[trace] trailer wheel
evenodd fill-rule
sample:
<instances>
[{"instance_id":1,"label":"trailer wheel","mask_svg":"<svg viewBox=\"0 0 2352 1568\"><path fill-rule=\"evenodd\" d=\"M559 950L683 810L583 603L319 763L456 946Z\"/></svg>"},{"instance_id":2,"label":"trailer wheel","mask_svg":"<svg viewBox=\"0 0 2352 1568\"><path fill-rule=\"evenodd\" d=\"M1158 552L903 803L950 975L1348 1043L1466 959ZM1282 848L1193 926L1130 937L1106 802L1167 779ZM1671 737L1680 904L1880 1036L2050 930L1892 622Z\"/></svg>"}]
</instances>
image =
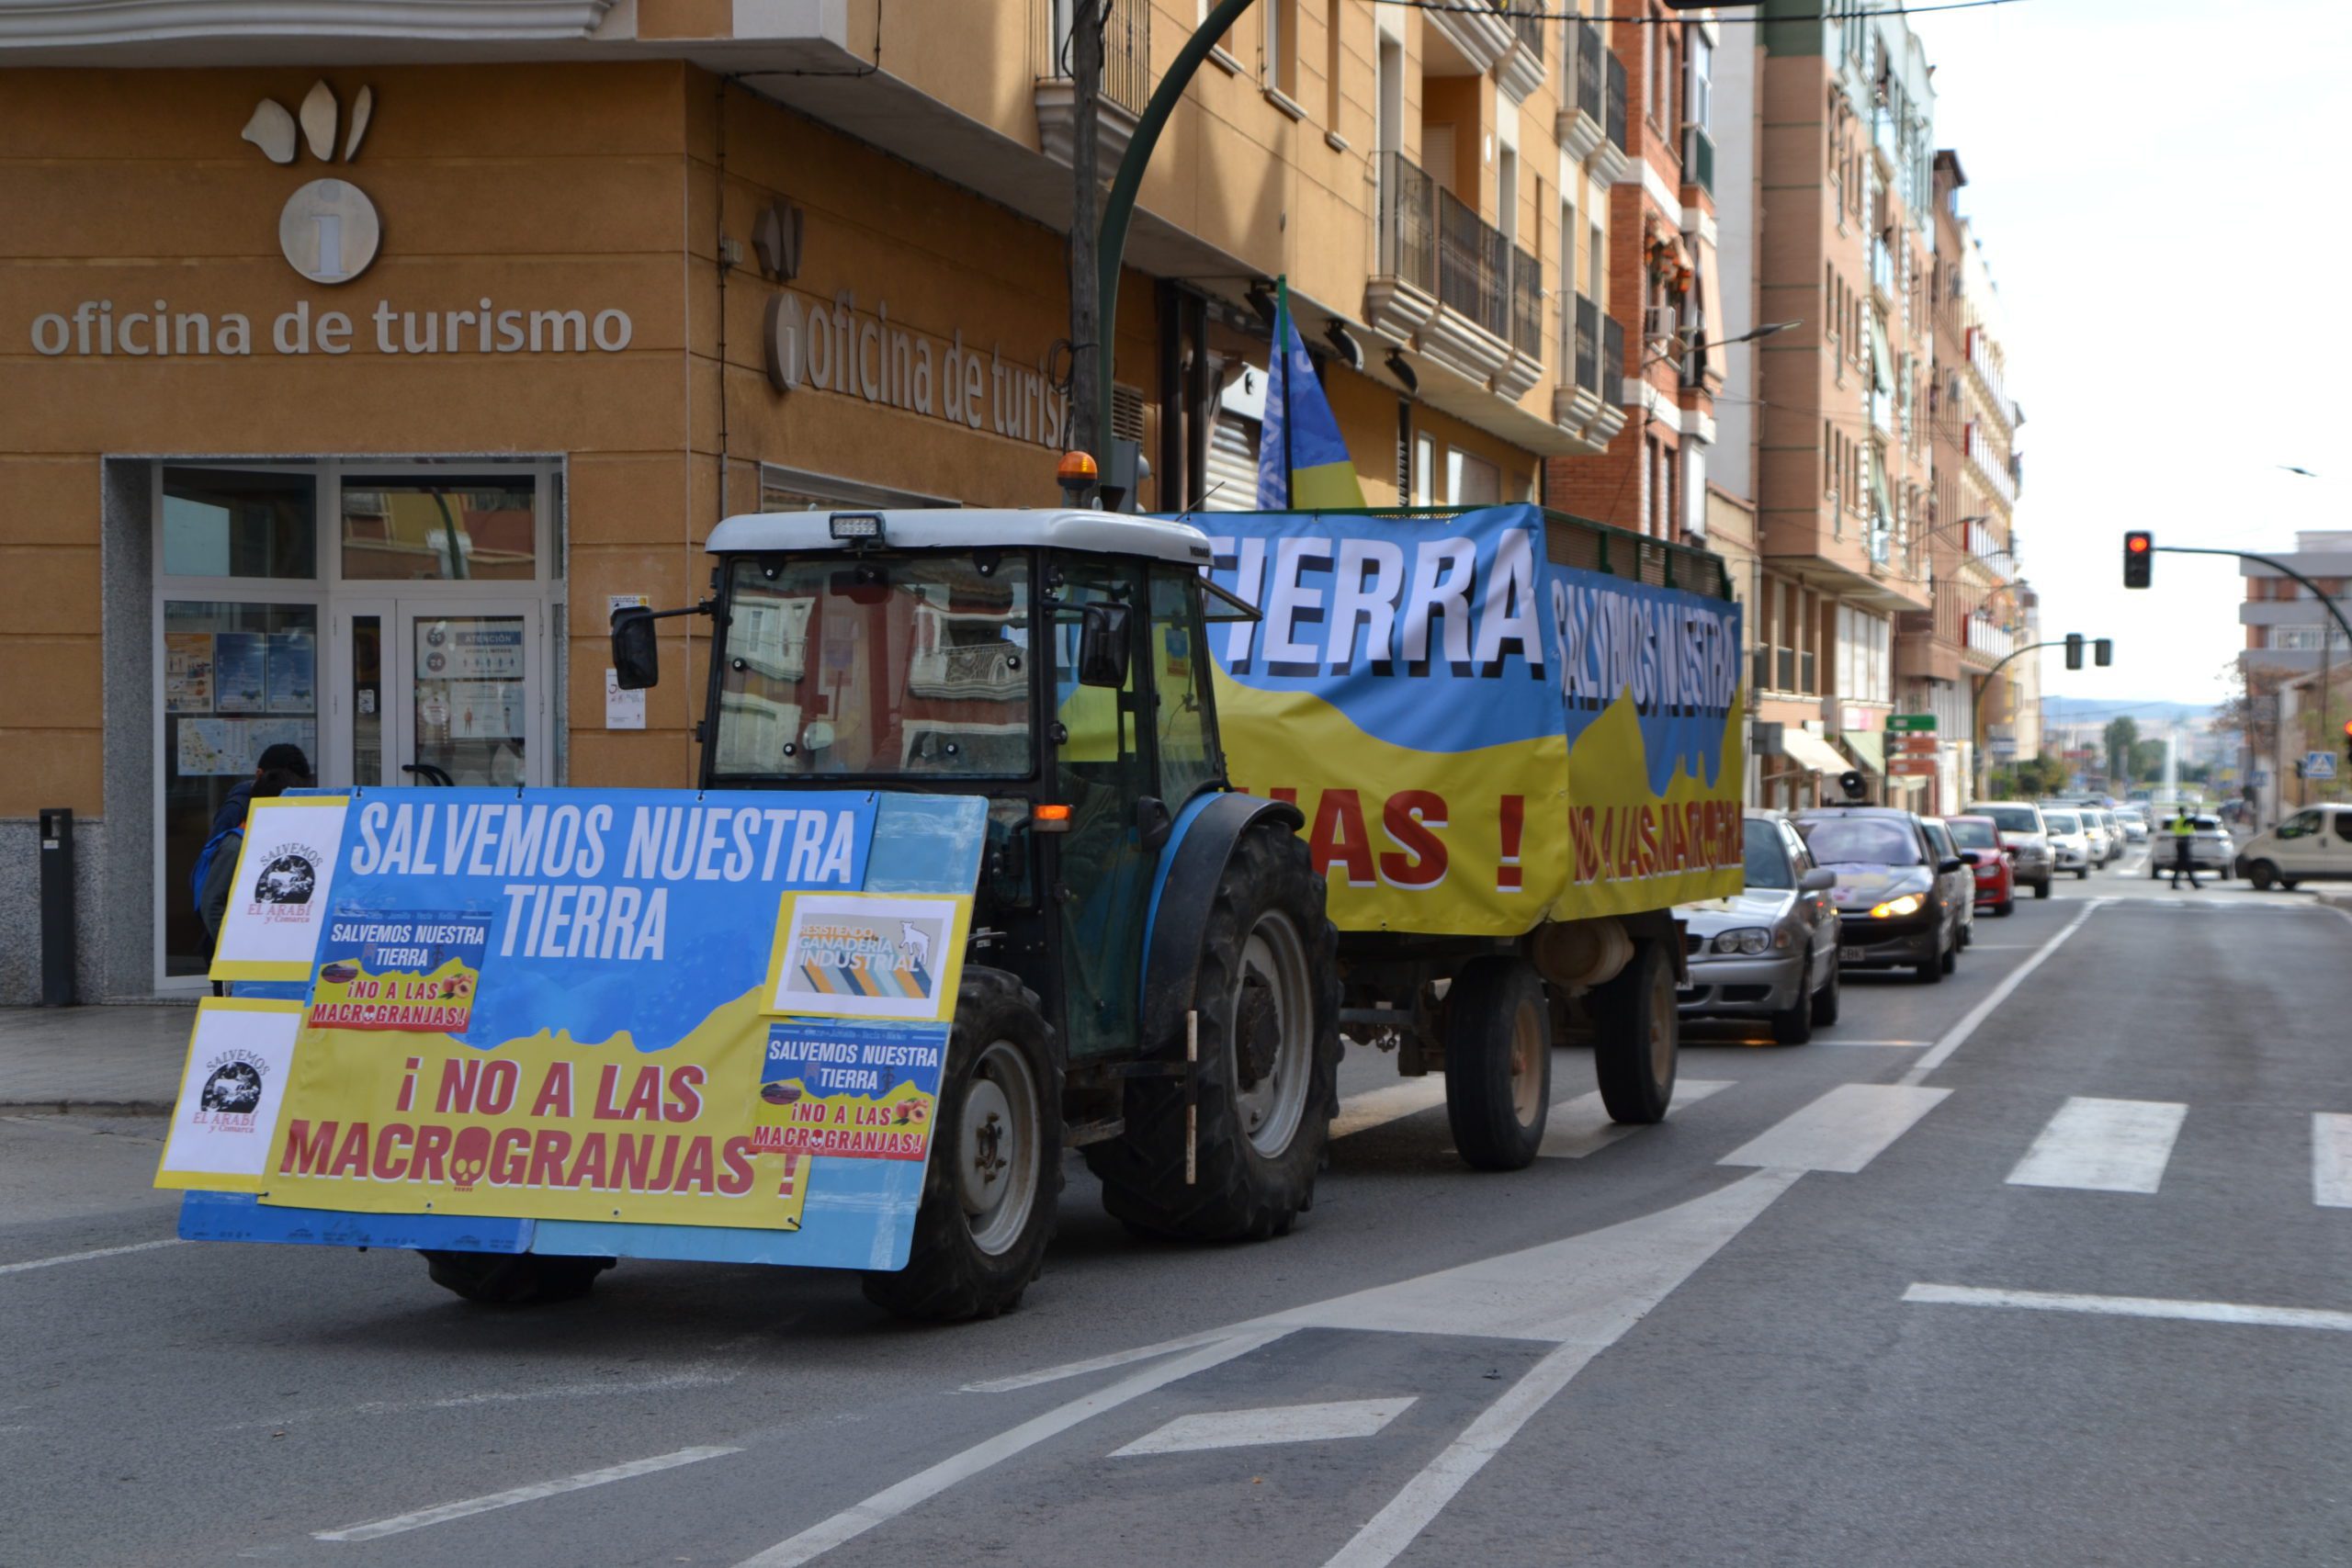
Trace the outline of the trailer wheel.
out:
<instances>
[{"instance_id":1,"label":"trailer wheel","mask_svg":"<svg viewBox=\"0 0 2352 1568\"><path fill-rule=\"evenodd\" d=\"M509 1306L546 1303L574 1299L588 1294L597 1275L616 1265L611 1258L432 1250L424 1252L432 1281L465 1299L481 1304Z\"/></svg>"},{"instance_id":2,"label":"trailer wheel","mask_svg":"<svg viewBox=\"0 0 2352 1568\"><path fill-rule=\"evenodd\" d=\"M1591 991L1587 1002L1596 1028L1595 1062L1598 1083L1605 1109L1615 1122L1652 1124L1663 1119L1672 1096L1678 1064L1679 1022L1672 963L1665 948L1653 939L1638 942L1634 956L1618 976Z\"/></svg>"},{"instance_id":3,"label":"trailer wheel","mask_svg":"<svg viewBox=\"0 0 2352 1568\"><path fill-rule=\"evenodd\" d=\"M963 974L941 1085L933 1144L907 1265L897 1272L867 1271L861 1279L867 1300L910 1320L949 1321L994 1316L1016 1307L1027 1285L1038 1275L1056 1224L1056 1201L1061 1187L1060 1089L1050 1032L1035 996L1003 971L967 966Z\"/></svg>"},{"instance_id":4,"label":"trailer wheel","mask_svg":"<svg viewBox=\"0 0 2352 1568\"><path fill-rule=\"evenodd\" d=\"M1455 974L1445 1001L1444 1065L1448 1120L1459 1156L1472 1168L1484 1170L1517 1170L1532 1164L1541 1145L1550 1104L1551 1010L1542 979L1529 964L1517 957L1495 956L1475 960Z\"/></svg>"},{"instance_id":5,"label":"trailer wheel","mask_svg":"<svg viewBox=\"0 0 2352 1568\"><path fill-rule=\"evenodd\" d=\"M1297 1213L1307 1208L1335 1108L1338 1057L1336 936L1326 916L1326 884L1313 870L1304 841L1269 825L1250 830L1234 847L1206 921L1195 991L1198 1022L1195 1179L1187 1185L1185 1096L1181 1079L1136 1077L1126 1084L1124 1136L1086 1149L1089 1165L1102 1181L1104 1208L1132 1229L1159 1235L1204 1240L1261 1239L1288 1232Z\"/></svg>"}]
</instances>

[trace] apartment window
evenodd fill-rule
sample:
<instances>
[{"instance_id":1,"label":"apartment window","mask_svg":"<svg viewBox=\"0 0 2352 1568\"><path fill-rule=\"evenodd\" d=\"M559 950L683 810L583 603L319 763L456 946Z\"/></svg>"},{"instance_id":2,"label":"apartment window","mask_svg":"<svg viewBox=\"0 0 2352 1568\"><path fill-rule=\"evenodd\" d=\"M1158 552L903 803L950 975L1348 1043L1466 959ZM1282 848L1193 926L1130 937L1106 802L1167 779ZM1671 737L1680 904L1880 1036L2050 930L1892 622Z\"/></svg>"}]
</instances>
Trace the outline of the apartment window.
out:
<instances>
[{"instance_id":1,"label":"apartment window","mask_svg":"<svg viewBox=\"0 0 2352 1568\"><path fill-rule=\"evenodd\" d=\"M1263 48L1262 78L1267 85L1295 99L1296 85L1295 39L1296 27L1296 0L1266 0L1261 7L1263 17Z\"/></svg>"},{"instance_id":2,"label":"apartment window","mask_svg":"<svg viewBox=\"0 0 2352 1568\"><path fill-rule=\"evenodd\" d=\"M1693 32L1689 39L1685 117L1687 122L1704 130L1711 126L1712 48L1702 34Z\"/></svg>"},{"instance_id":3,"label":"apartment window","mask_svg":"<svg viewBox=\"0 0 2352 1568\"><path fill-rule=\"evenodd\" d=\"M1435 457L1435 446L1432 437L1424 432L1415 436L1413 467L1412 501L1414 505L1424 506L1430 504L1430 490Z\"/></svg>"},{"instance_id":4,"label":"apartment window","mask_svg":"<svg viewBox=\"0 0 2352 1568\"><path fill-rule=\"evenodd\" d=\"M1333 135L1341 135L1343 46L1341 24L1343 0L1326 0L1326 129Z\"/></svg>"},{"instance_id":5,"label":"apartment window","mask_svg":"<svg viewBox=\"0 0 2352 1568\"><path fill-rule=\"evenodd\" d=\"M1589 282L1589 296L1605 311L1607 307L1608 283L1604 231L1600 224L1593 223L1589 231L1589 258L1585 275ZM1603 375L1614 375L1619 367L1604 367Z\"/></svg>"},{"instance_id":6,"label":"apartment window","mask_svg":"<svg viewBox=\"0 0 2352 1568\"><path fill-rule=\"evenodd\" d=\"M1499 150L1498 170L1498 226L1507 243L1515 245L1518 238L1518 211L1519 158L1516 147L1506 145Z\"/></svg>"}]
</instances>

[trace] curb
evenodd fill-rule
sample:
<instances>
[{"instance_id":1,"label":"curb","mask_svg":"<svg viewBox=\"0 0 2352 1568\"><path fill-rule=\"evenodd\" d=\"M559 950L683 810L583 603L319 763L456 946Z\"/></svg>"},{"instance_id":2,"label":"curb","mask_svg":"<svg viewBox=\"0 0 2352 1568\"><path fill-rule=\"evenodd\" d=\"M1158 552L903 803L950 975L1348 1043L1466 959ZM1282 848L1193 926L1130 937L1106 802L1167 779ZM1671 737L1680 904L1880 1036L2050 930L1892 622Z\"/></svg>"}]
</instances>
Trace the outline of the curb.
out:
<instances>
[{"instance_id":1,"label":"curb","mask_svg":"<svg viewBox=\"0 0 2352 1568\"><path fill-rule=\"evenodd\" d=\"M175 1103L171 1100L103 1099L53 1098L0 1100L0 1115L146 1115L167 1116Z\"/></svg>"}]
</instances>

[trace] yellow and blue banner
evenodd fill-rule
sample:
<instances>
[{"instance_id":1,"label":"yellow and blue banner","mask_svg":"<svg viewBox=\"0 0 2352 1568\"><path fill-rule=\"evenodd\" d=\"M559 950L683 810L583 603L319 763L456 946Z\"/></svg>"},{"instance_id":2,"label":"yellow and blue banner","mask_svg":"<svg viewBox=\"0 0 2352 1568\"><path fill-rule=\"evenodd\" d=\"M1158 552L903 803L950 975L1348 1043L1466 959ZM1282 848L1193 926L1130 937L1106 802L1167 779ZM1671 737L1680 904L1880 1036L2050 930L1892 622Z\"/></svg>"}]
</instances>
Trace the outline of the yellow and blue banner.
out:
<instances>
[{"instance_id":1,"label":"yellow and blue banner","mask_svg":"<svg viewBox=\"0 0 2352 1568\"><path fill-rule=\"evenodd\" d=\"M1513 936L1544 921L1635 912L1736 892L1743 884L1744 668L1740 606L1731 602L1559 565L1548 557L1544 513L1518 504L1420 519L1336 513L1220 513L1200 519L1212 534L1215 581L1261 610L1262 620L1209 627L1224 743L1236 786L1300 806L1314 862L1329 879L1330 917L1341 930Z\"/></svg>"},{"instance_id":2,"label":"yellow and blue banner","mask_svg":"<svg viewBox=\"0 0 2352 1568\"><path fill-rule=\"evenodd\" d=\"M1262 511L1363 507L1365 502L1351 457L1289 308L1286 280L1278 282L1273 342L1259 452L1257 506Z\"/></svg>"},{"instance_id":3,"label":"yellow and blue banner","mask_svg":"<svg viewBox=\"0 0 2352 1568\"><path fill-rule=\"evenodd\" d=\"M899 1268L917 1210L985 825L984 803L840 791L740 792L438 789L359 793L346 802L338 834L313 846L333 903L320 912L289 1056L254 1078L272 1092L250 1177L203 1183L166 1171L167 1184L205 1187L183 1212L184 1234L241 1239L416 1245Z\"/></svg>"}]
</instances>

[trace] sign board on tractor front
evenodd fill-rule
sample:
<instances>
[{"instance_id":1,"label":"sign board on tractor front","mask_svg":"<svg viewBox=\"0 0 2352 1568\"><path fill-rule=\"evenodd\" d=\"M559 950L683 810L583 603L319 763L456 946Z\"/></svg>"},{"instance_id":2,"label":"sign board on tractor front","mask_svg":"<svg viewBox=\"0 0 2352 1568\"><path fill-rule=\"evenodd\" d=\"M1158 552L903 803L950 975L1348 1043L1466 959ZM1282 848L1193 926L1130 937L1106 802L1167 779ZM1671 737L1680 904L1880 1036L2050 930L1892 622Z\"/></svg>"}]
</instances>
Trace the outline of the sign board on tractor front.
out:
<instances>
[{"instance_id":1,"label":"sign board on tractor front","mask_svg":"<svg viewBox=\"0 0 2352 1568\"><path fill-rule=\"evenodd\" d=\"M257 802L216 973L277 983L281 997L207 999L158 1185L191 1190L183 1233L282 1241L377 1233L382 1244L729 1258L889 1269L902 1264L922 1185L984 829L984 801L855 792L399 790Z\"/></svg>"}]
</instances>

